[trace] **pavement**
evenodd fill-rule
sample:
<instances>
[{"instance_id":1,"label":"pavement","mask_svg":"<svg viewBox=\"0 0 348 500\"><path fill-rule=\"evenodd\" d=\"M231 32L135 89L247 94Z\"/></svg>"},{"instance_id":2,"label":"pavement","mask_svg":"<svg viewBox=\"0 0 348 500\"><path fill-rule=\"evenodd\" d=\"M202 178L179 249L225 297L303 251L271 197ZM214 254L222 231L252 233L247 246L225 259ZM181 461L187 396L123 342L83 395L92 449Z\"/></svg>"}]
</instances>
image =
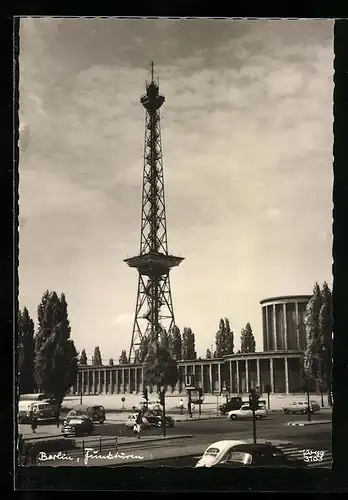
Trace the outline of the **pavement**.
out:
<instances>
[{"instance_id":1,"label":"pavement","mask_svg":"<svg viewBox=\"0 0 348 500\"><path fill-rule=\"evenodd\" d=\"M133 407L139 405L142 399L142 393L132 394L124 393L126 394L107 394L85 395L82 398L82 403L86 405L102 405L108 411L118 411L122 410L132 412ZM288 405L295 401L304 401L306 398L304 394L270 394L270 407L272 411L274 410L278 411L283 407ZM220 405L226 402L226 397L222 395L218 396L210 394L206 394L202 408L212 411L216 413ZM166 404L168 411L175 408L179 408L181 398L187 407L187 398L185 394L174 394L168 393L166 396ZM63 402L63 406L70 409L74 408L80 404L80 396L76 395L67 395ZM315 401L321 406L321 396L314 394L310 396L311 401ZM149 401L158 400L158 396L155 392L149 395ZM328 408L327 396L324 394L324 407ZM240 394L243 399L248 400L248 394ZM263 394L261 398L267 400L267 395ZM124 396L125 402L120 401Z\"/></svg>"},{"instance_id":2,"label":"pavement","mask_svg":"<svg viewBox=\"0 0 348 500\"><path fill-rule=\"evenodd\" d=\"M173 428L167 429L168 438L164 439L161 435L162 430L157 428L147 430L143 432L139 440L128 434L123 424L104 424L97 430L103 433L102 451L100 452L100 436L93 436L85 439L85 445L98 450L99 457L88 459L87 465L116 466L121 463L128 464L153 461L164 465L172 462L180 467L185 465L188 456L195 457L202 454L208 445L217 441L227 439L238 439L247 441L252 439L252 424L250 420L232 422L226 419L214 420L203 420L189 420L180 422ZM289 417L282 414L275 414L264 420L257 421L257 441L263 441L272 442L280 446L292 446L299 450L303 449L324 451L327 457L331 455L331 422L326 421L321 425L299 426L288 426ZM61 458L40 461L38 465L83 465L83 455L82 448L65 454L72 459L68 461ZM76 439L77 445L81 447L81 440ZM296 422L297 416L293 416L291 420ZM116 437L118 445L121 449L115 447ZM316 421L320 421L319 417L315 415ZM297 421L301 422L301 415Z\"/></svg>"}]
</instances>

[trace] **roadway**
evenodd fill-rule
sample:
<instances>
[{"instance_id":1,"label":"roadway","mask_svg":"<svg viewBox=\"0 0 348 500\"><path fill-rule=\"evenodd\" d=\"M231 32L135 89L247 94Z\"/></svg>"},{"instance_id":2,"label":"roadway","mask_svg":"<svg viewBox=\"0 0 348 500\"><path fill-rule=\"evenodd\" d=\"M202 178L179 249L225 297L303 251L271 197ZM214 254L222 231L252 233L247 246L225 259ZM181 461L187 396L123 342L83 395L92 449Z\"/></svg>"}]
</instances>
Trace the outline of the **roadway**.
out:
<instances>
[{"instance_id":1,"label":"roadway","mask_svg":"<svg viewBox=\"0 0 348 500\"><path fill-rule=\"evenodd\" d=\"M249 440L253 437L251 420L230 421L226 418L219 419L185 420L176 423L175 427L166 429L168 436L188 436L184 438L165 442L148 443L142 442L142 437L161 437L163 432L161 428L152 428L143 431L140 439L136 443L122 446L122 452L135 452L142 455L143 460L156 460L153 465L172 465L181 466L190 465L197 460L192 458L202 453L208 445L216 441L227 439ZM269 414L267 419L257 420L257 438L267 440L281 440L290 442L299 449L310 449L332 451L331 438L331 424L326 423L302 426L289 426L288 422L305 421L306 417L294 415L290 417L280 413ZM123 422L106 422L101 425L96 425L96 436L115 437L133 436L132 430L126 428ZM314 415L311 420L318 422L329 419L324 415ZM50 460L39 465L53 465ZM115 462L125 465L125 461L121 459ZM54 465L69 465L66 463L56 463ZM98 465L109 465L106 463L100 464L100 460Z\"/></svg>"}]
</instances>

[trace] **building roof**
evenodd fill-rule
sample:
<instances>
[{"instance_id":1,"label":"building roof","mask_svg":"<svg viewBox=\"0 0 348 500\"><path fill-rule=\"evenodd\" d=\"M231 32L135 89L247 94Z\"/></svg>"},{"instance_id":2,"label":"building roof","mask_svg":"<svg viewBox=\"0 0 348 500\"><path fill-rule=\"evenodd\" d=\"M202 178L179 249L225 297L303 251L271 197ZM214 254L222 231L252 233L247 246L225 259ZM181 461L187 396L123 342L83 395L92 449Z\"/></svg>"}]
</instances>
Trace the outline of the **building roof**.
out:
<instances>
[{"instance_id":1,"label":"building roof","mask_svg":"<svg viewBox=\"0 0 348 500\"><path fill-rule=\"evenodd\" d=\"M262 305L271 302L280 301L278 302L296 301L294 300L305 302L305 301L309 301L312 296L313 295L290 295L288 296L278 296L274 297L266 298L260 301L261 306Z\"/></svg>"}]
</instances>

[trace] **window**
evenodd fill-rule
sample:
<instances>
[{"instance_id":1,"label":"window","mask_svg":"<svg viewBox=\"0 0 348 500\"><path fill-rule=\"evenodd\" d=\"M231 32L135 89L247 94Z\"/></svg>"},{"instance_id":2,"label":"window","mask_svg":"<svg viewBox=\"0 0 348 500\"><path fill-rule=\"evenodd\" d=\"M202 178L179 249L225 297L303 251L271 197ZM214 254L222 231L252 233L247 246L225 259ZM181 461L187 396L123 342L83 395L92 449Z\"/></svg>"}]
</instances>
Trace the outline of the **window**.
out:
<instances>
[{"instance_id":1,"label":"window","mask_svg":"<svg viewBox=\"0 0 348 500\"><path fill-rule=\"evenodd\" d=\"M250 454L244 452L232 451L228 456L226 461L229 462L233 462L243 464L243 465L250 464L252 460L252 458Z\"/></svg>"},{"instance_id":2,"label":"window","mask_svg":"<svg viewBox=\"0 0 348 500\"><path fill-rule=\"evenodd\" d=\"M217 456L217 454L218 454L220 450L217 448L209 448L205 453L204 455L207 456Z\"/></svg>"},{"instance_id":3,"label":"window","mask_svg":"<svg viewBox=\"0 0 348 500\"><path fill-rule=\"evenodd\" d=\"M242 407L241 410L242 411L249 411L250 409L250 407L244 406L246 407Z\"/></svg>"}]
</instances>

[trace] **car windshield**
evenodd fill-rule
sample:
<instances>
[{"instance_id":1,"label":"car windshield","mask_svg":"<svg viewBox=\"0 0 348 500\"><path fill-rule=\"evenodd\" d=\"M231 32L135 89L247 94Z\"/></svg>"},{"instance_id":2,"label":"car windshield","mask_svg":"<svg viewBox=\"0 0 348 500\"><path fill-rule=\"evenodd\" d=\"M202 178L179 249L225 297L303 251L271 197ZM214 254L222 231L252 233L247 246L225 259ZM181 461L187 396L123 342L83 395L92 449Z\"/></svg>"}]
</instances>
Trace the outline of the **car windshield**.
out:
<instances>
[{"instance_id":1,"label":"car windshield","mask_svg":"<svg viewBox=\"0 0 348 500\"><path fill-rule=\"evenodd\" d=\"M218 454L220 450L217 448L216 448L212 447L214 448L210 448L203 454L206 456L217 456L217 454Z\"/></svg>"},{"instance_id":2,"label":"car windshield","mask_svg":"<svg viewBox=\"0 0 348 500\"><path fill-rule=\"evenodd\" d=\"M39 410L43 409L48 408L49 405L47 404L41 404L37 405L37 407Z\"/></svg>"},{"instance_id":3,"label":"car windshield","mask_svg":"<svg viewBox=\"0 0 348 500\"><path fill-rule=\"evenodd\" d=\"M226 461L229 462L239 463L244 465L246 464L250 464L252 460L252 458L250 454L244 452L232 451L228 456Z\"/></svg>"}]
</instances>

